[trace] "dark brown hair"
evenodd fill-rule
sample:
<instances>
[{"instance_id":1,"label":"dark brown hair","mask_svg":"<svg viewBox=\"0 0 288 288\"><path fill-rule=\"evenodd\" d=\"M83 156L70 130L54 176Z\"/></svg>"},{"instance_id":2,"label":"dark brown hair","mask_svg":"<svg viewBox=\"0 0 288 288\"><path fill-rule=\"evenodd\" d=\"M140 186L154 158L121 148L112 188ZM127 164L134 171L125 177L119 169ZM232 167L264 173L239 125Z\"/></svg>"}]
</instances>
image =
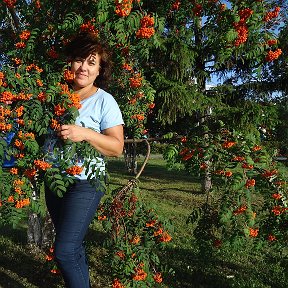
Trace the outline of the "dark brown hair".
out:
<instances>
[{"instance_id":1,"label":"dark brown hair","mask_svg":"<svg viewBox=\"0 0 288 288\"><path fill-rule=\"evenodd\" d=\"M86 32L81 32L74 37L67 45L64 51L68 59L68 61L72 61L78 57L85 58L89 56L90 54L95 53L99 54L101 58L100 63L100 68L99 75L95 80L94 84L98 87L106 89L108 84L109 80L111 80L111 75L112 67L111 54L106 44L100 42L98 38L94 34Z\"/></svg>"}]
</instances>

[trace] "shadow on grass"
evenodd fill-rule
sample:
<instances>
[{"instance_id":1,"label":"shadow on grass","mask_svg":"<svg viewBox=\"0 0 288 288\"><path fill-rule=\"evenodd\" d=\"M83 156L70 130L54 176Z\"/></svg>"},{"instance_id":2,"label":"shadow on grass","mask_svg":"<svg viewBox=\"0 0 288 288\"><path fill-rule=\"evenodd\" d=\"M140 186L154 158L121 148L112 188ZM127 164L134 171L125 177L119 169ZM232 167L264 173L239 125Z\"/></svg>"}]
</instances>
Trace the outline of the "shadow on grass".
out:
<instances>
[{"instance_id":1,"label":"shadow on grass","mask_svg":"<svg viewBox=\"0 0 288 288\"><path fill-rule=\"evenodd\" d=\"M231 279L229 279L229 271L234 271L234 269L239 269L239 267L231 263L225 263L226 267L222 267L224 264L216 259L208 259L196 253L192 253L190 249L169 248L161 258L164 264L173 269L175 273L173 278L171 277L165 281L169 287L178 288L227 288L232 287ZM223 273L221 275L219 271L220 271L226 270L228 274Z\"/></svg>"},{"instance_id":2,"label":"shadow on grass","mask_svg":"<svg viewBox=\"0 0 288 288\"><path fill-rule=\"evenodd\" d=\"M0 240L0 251L2 251L0 259L0 271L1 275L0 280L0 287L4 288L9 287L17 288L20 287L45 287L47 282L51 288L56 287L59 282L59 279L51 274L45 263L45 254L39 250L38 253L32 252L26 244L26 229L15 229L7 227L1 227L1 231L5 237L4 239Z\"/></svg>"},{"instance_id":3,"label":"shadow on grass","mask_svg":"<svg viewBox=\"0 0 288 288\"><path fill-rule=\"evenodd\" d=\"M64 287L63 281L61 275L56 275L52 274L45 260L45 253L39 249L37 253L34 249L33 253L26 244L27 243L26 234L26 229L14 229L10 227L0 227L3 239L0 238L0 251L2 251L0 258L0 288L18 288L27 287L31 288L46 287L53 288L60 287ZM107 283L112 282L107 280L109 276L109 268L103 261L104 255L103 242L108 237L106 233L93 229L89 229L85 239L86 245L87 253L91 259L90 263L91 273L92 287L102 288L106 287Z\"/></svg>"},{"instance_id":4,"label":"shadow on grass","mask_svg":"<svg viewBox=\"0 0 288 288\"><path fill-rule=\"evenodd\" d=\"M109 283L113 282L111 277L112 272L105 259L107 255L106 251L103 247L104 242L109 236L109 234L103 232L98 230L93 227L93 228L89 230L86 236L86 247L87 253L89 260L90 275L91 285L92 288L110 288Z\"/></svg>"},{"instance_id":5,"label":"shadow on grass","mask_svg":"<svg viewBox=\"0 0 288 288\"><path fill-rule=\"evenodd\" d=\"M158 161L153 158L153 164L148 162L145 167L140 177L160 178L164 183L170 180L177 181L184 181L199 182L199 179L188 174L183 170L177 171L179 170L168 170L163 163L164 160L159 159L159 164L154 164ZM107 167L108 171L111 175L114 173L119 173L130 179L136 175L129 174L126 168L125 163L123 157L118 159L109 159ZM142 160L138 161L138 166L139 170L143 162Z\"/></svg>"}]
</instances>

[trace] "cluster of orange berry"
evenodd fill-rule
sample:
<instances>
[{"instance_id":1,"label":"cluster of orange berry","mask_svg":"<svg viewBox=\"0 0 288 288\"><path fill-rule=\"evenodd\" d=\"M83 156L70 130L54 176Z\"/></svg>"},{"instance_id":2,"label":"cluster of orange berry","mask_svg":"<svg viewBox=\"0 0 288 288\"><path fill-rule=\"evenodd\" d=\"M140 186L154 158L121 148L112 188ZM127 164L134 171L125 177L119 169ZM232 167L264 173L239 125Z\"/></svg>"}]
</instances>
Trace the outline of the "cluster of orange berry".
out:
<instances>
[{"instance_id":1,"label":"cluster of orange berry","mask_svg":"<svg viewBox=\"0 0 288 288\"><path fill-rule=\"evenodd\" d=\"M15 100L16 96L9 91L5 91L1 93L0 96L0 102L7 104L8 104Z\"/></svg>"},{"instance_id":2,"label":"cluster of orange berry","mask_svg":"<svg viewBox=\"0 0 288 288\"><path fill-rule=\"evenodd\" d=\"M246 188L253 187L254 187L256 183L255 179L248 179L246 182L245 186Z\"/></svg>"},{"instance_id":3,"label":"cluster of orange berry","mask_svg":"<svg viewBox=\"0 0 288 288\"><path fill-rule=\"evenodd\" d=\"M33 69L40 73L43 72L43 69L38 67L38 66L33 63L31 64L26 67L26 71L29 72L33 70Z\"/></svg>"},{"instance_id":4,"label":"cluster of orange berry","mask_svg":"<svg viewBox=\"0 0 288 288\"><path fill-rule=\"evenodd\" d=\"M21 199L16 201L15 206L15 208L19 208L18 209L22 208L26 206L29 206L30 204L30 199L28 198L24 198L26 199Z\"/></svg>"},{"instance_id":5,"label":"cluster of orange berry","mask_svg":"<svg viewBox=\"0 0 288 288\"><path fill-rule=\"evenodd\" d=\"M155 34L155 30L154 27L150 27L154 25L154 18L149 16L150 15L145 15L140 21L140 28L136 33L136 37L139 38L148 39L154 35Z\"/></svg>"},{"instance_id":6,"label":"cluster of orange berry","mask_svg":"<svg viewBox=\"0 0 288 288\"><path fill-rule=\"evenodd\" d=\"M48 56L53 59L57 59L59 56L57 52L56 51L54 46L52 46L47 52Z\"/></svg>"},{"instance_id":7,"label":"cluster of orange berry","mask_svg":"<svg viewBox=\"0 0 288 288\"><path fill-rule=\"evenodd\" d=\"M77 175L81 173L83 169L84 168L76 165L74 166L72 166L66 169L66 172L70 175Z\"/></svg>"},{"instance_id":8,"label":"cluster of orange berry","mask_svg":"<svg viewBox=\"0 0 288 288\"><path fill-rule=\"evenodd\" d=\"M35 166L38 170L42 170L44 171L52 167L52 165L44 161L37 159L38 160L34 160L34 164Z\"/></svg>"},{"instance_id":9,"label":"cluster of orange berry","mask_svg":"<svg viewBox=\"0 0 288 288\"><path fill-rule=\"evenodd\" d=\"M82 105L81 106L80 99L80 95L76 93L71 92L68 85L66 84L59 84L59 85L61 88L61 94L64 95L68 95L68 97L71 103L69 105L68 103L68 108L74 107L78 109L80 109ZM71 75L68 77L72 77Z\"/></svg>"},{"instance_id":10,"label":"cluster of orange berry","mask_svg":"<svg viewBox=\"0 0 288 288\"><path fill-rule=\"evenodd\" d=\"M17 138L14 142L14 146L18 149L20 150L24 150L25 147L22 141L18 139Z\"/></svg>"},{"instance_id":11,"label":"cluster of orange berry","mask_svg":"<svg viewBox=\"0 0 288 288\"><path fill-rule=\"evenodd\" d=\"M28 30L24 30L24 32L23 30L19 36L20 39L23 40L28 40L30 38L31 34L32 33Z\"/></svg>"},{"instance_id":12,"label":"cluster of orange berry","mask_svg":"<svg viewBox=\"0 0 288 288\"><path fill-rule=\"evenodd\" d=\"M222 145L222 146L224 149L228 149L232 147L237 143L233 141L230 141L226 140Z\"/></svg>"},{"instance_id":13,"label":"cluster of orange berry","mask_svg":"<svg viewBox=\"0 0 288 288\"><path fill-rule=\"evenodd\" d=\"M243 169L249 169L250 170L254 168L254 165L246 163L243 163L242 166Z\"/></svg>"},{"instance_id":14,"label":"cluster of orange berry","mask_svg":"<svg viewBox=\"0 0 288 288\"><path fill-rule=\"evenodd\" d=\"M3 72L0 72L0 85L1 87L3 83L3 79L5 78L5 76Z\"/></svg>"},{"instance_id":15,"label":"cluster of orange berry","mask_svg":"<svg viewBox=\"0 0 288 288\"><path fill-rule=\"evenodd\" d=\"M202 5L200 4L195 3L194 7L193 7L192 11L194 15L195 16L200 17L203 9Z\"/></svg>"},{"instance_id":16,"label":"cluster of orange berry","mask_svg":"<svg viewBox=\"0 0 288 288\"><path fill-rule=\"evenodd\" d=\"M271 39L266 42L268 46L269 44L269 46L276 45L278 43L277 39Z\"/></svg>"},{"instance_id":17,"label":"cluster of orange berry","mask_svg":"<svg viewBox=\"0 0 288 288\"><path fill-rule=\"evenodd\" d=\"M37 99L41 102L44 102L46 100L46 96L45 92L41 92L37 95Z\"/></svg>"},{"instance_id":18,"label":"cluster of orange berry","mask_svg":"<svg viewBox=\"0 0 288 288\"><path fill-rule=\"evenodd\" d=\"M260 229L257 229L249 228L249 236L254 238L258 236L259 230Z\"/></svg>"},{"instance_id":19,"label":"cluster of orange berry","mask_svg":"<svg viewBox=\"0 0 288 288\"><path fill-rule=\"evenodd\" d=\"M123 286L119 279L115 278L113 281L112 286L112 288L125 288L124 284Z\"/></svg>"},{"instance_id":20,"label":"cluster of orange berry","mask_svg":"<svg viewBox=\"0 0 288 288\"><path fill-rule=\"evenodd\" d=\"M235 210L233 212L234 215L238 215L243 213L247 210L247 206L245 205L243 205L241 206Z\"/></svg>"},{"instance_id":21,"label":"cluster of orange berry","mask_svg":"<svg viewBox=\"0 0 288 288\"><path fill-rule=\"evenodd\" d=\"M17 42L15 45L15 46L17 49L21 49L26 47L26 44L25 43L21 41L22 42Z\"/></svg>"},{"instance_id":22,"label":"cluster of orange berry","mask_svg":"<svg viewBox=\"0 0 288 288\"><path fill-rule=\"evenodd\" d=\"M282 54L282 50L279 48L274 51L271 50L269 51L268 52L265 58L265 59L267 62L271 62L275 60Z\"/></svg>"},{"instance_id":23,"label":"cluster of orange berry","mask_svg":"<svg viewBox=\"0 0 288 288\"><path fill-rule=\"evenodd\" d=\"M66 69L65 69L63 73L64 79L66 82L71 83L72 83L74 79L74 75L70 70Z\"/></svg>"},{"instance_id":24,"label":"cluster of orange berry","mask_svg":"<svg viewBox=\"0 0 288 288\"><path fill-rule=\"evenodd\" d=\"M222 11L226 10L227 7L226 4L219 4L219 6L218 6L220 11Z\"/></svg>"},{"instance_id":25,"label":"cluster of orange berry","mask_svg":"<svg viewBox=\"0 0 288 288\"><path fill-rule=\"evenodd\" d=\"M28 177L29 179L33 179L36 175L37 170L35 169L26 169L24 173L24 175Z\"/></svg>"},{"instance_id":26,"label":"cluster of orange berry","mask_svg":"<svg viewBox=\"0 0 288 288\"><path fill-rule=\"evenodd\" d=\"M124 63L122 66L123 71L124 70L131 71L134 69L131 67L132 66L127 63Z\"/></svg>"},{"instance_id":27,"label":"cluster of orange berry","mask_svg":"<svg viewBox=\"0 0 288 288\"><path fill-rule=\"evenodd\" d=\"M181 2L182 1L176 0L173 4L172 2L171 10L179 10L179 9Z\"/></svg>"},{"instance_id":28,"label":"cluster of orange berry","mask_svg":"<svg viewBox=\"0 0 288 288\"><path fill-rule=\"evenodd\" d=\"M241 162L245 160L246 159L242 156L234 156L236 157L232 158L232 161Z\"/></svg>"},{"instance_id":29,"label":"cluster of orange berry","mask_svg":"<svg viewBox=\"0 0 288 288\"><path fill-rule=\"evenodd\" d=\"M219 175L225 176L226 177L230 177L234 174L230 171L218 170L217 169L214 173L214 174Z\"/></svg>"},{"instance_id":30,"label":"cluster of orange berry","mask_svg":"<svg viewBox=\"0 0 288 288\"><path fill-rule=\"evenodd\" d=\"M50 127L54 130L58 130L60 128L61 124L55 119L51 119L51 122Z\"/></svg>"},{"instance_id":31,"label":"cluster of orange berry","mask_svg":"<svg viewBox=\"0 0 288 288\"><path fill-rule=\"evenodd\" d=\"M258 145L255 145L252 149L252 151L256 152L262 150L262 147Z\"/></svg>"},{"instance_id":32,"label":"cluster of orange berry","mask_svg":"<svg viewBox=\"0 0 288 288\"><path fill-rule=\"evenodd\" d=\"M5 120L5 118L10 116L11 112L9 109L5 108L2 106L0 106L0 131L10 131L12 128L12 124L7 124Z\"/></svg>"},{"instance_id":33,"label":"cluster of orange berry","mask_svg":"<svg viewBox=\"0 0 288 288\"><path fill-rule=\"evenodd\" d=\"M88 32L94 34L96 36L97 36L99 32L96 28L95 30L95 27L91 21L87 21L87 22L82 24L80 27L80 31L84 32Z\"/></svg>"},{"instance_id":34,"label":"cluster of orange berry","mask_svg":"<svg viewBox=\"0 0 288 288\"><path fill-rule=\"evenodd\" d=\"M115 9L115 13L120 17L124 17L128 16L131 12L132 8L132 4L133 0L115 0L115 5L116 5Z\"/></svg>"},{"instance_id":35,"label":"cluster of orange berry","mask_svg":"<svg viewBox=\"0 0 288 288\"><path fill-rule=\"evenodd\" d=\"M13 8L15 6L16 2L16 0L3 0L4 4L5 2L8 8Z\"/></svg>"},{"instance_id":36,"label":"cluster of orange berry","mask_svg":"<svg viewBox=\"0 0 288 288\"><path fill-rule=\"evenodd\" d=\"M146 117L142 114L134 114L136 115L132 115L131 118L132 119L137 119L139 121L143 121L145 118Z\"/></svg>"},{"instance_id":37,"label":"cluster of orange berry","mask_svg":"<svg viewBox=\"0 0 288 288\"><path fill-rule=\"evenodd\" d=\"M282 207L278 205L279 206L274 206L272 210L270 211L276 216L282 215L281 214L286 212L287 210L288 212L288 208L286 207Z\"/></svg>"},{"instance_id":38,"label":"cluster of orange berry","mask_svg":"<svg viewBox=\"0 0 288 288\"><path fill-rule=\"evenodd\" d=\"M134 88L138 88L142 86L142 78L140 74L138 73L139 74L135 74L134 77L129 78L130 86L130 87L134 89Z\"/></svg>"},{"instance_id":39,"label":"cluster of orange berry","mask_svg":"<svg viewBox=\"0 0 288 288\"><path fill-rule=\"evenodd\" d=\"M263 173L260 175L265 178L269 178L273 176L278 174L278 171L275 169L271 170L267 170Z\"/></svg>"},{"instance_id":40,"label":"cluster of orange berry","mask_svg":"<svg viewBox=\"0 0 288 288\"><path fill-rule=\"evenodd\" d=\"M40 9L41 8L41 4L39 0L34 1L35 3L35 5L36 9Z\"/></svg>"},{"instance_id":41,"label":"cluster of orange berry","mask_svg":"<svg viewBox=\"0 0 288 288\"><path fill-rule=\"evenodd\" d=\"M144 270L143 268L144 264L145 263L140 263L138 268L137 266L135 269L135 273L133 277L132 276L133 280L138 281L142 281L146 279L147 275L147 274Z\"/></svg>"},{"instance_id":42,"label":"cluster of orange berry","mask_svg":"<svg viewBox=\"0 0 288 288\"><path fill-rule=\"evenodd\" d=\"M23 30L19 36L20 40L21 38L21 41L16 43L15 46L18 49L22 49L26 47L26 43L24 41L29 39L31 34L31 32L27 30L24 30L24 32Z\"/></svg>"},{"instance_id":43,"label":"cluster of orange berry","mask_svg":"<svg viewBox=\"0 0 288 288\"><path fill-rule=\"evenodd\" d=\"M249 8L244 8L246 9L239 10L238 14L240 17L240 21L238 22L246 22L247 19L253 14L253 10Z\"/></svg>"},{"instance_id":44,"label":"cluster of orange berry","mask_svg":"<svg viewBox=\"0 0 288 288\"><path fill-rule=\"evenodd\" d=\"M54 108L54 111L55 115L60 116L62 116L65 112L66 111L65 107L61 106L61 104L57 104Z\"/></svg>"},{"instance_id":45,"label":"cluster of orange berry","mask_svg":"<svg viewBox=\"0 0 288 288\"><path fill-rule=\"evenodd\" d=\"M237 38L234 43L234 46L237 47L246 42L248 38L248 29L246 23L247 19L253 14L253 10L249 9L251 8L246 8L239 11L238 14L240 17L240 18L239 22L235 22L233 25L238 35Z\"/></svg>"},{"instance_id":46,"label":"cluster of orange berry","mask_svg":"<svg viewBox=\"0 0 288 288\"><path fill-rule=\"evenodd\" d=\"M23 131L19 131L17 135L20 139L25 139L23 140L30 139L35 139L35 134L33 132L29 132L23 133Z\"/></svg>"},{"instance_id":47,"label":"cluster of orange berry","mask_svg":"<svg viewBox=\"0 0 288 288\"><path fill-rule=\"evenodd\" d=\"M12 124L8 123L5 122L0 120L0 131L6 132L11 130L12 128Z\"/></svg>"},{"instance_id":48,"label":"cluster of orange berry","mask_svg":"<svg viewBox=\"0 0 288 288\"><path fill-rule=\"evenodd\" d=\"M264 17L263 21L266 22L267 22L274 18L278 17L280 11L280 7L275 7L273 11L271 11L267 12L265 16Z\"/></svg>"}]
</instances>

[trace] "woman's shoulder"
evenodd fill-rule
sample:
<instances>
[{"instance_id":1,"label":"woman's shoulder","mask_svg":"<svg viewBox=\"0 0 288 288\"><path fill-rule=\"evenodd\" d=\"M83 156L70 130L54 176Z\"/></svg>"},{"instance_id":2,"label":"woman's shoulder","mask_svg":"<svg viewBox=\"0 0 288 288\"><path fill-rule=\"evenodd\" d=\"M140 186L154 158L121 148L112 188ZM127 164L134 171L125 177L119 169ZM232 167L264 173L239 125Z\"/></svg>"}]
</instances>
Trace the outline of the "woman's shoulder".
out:
<instances>
[{"instance_id":1,"label":"woman's shoulder","mask_svg":"<svg viewBox=\"0 0 288 288\"><path fill-rule=\"evenodd\" d=\"M97 92L94 94L98 97L97 98L105 100L110 100L115 98L108 92L100 88L98 88Z\"/></svg>"},{"instance_id":2,"label":"woman's shoulder","mask_svg":"<svg viewBox=\"0 0 288 288\"><path fill-rule=\"evenodd\" d=\"M104 104L112 104L117 103L114 97L108 92L100 88L99 88L96 94L96 97L95 98L99 101Z\"/></svg>"}]
</instances>

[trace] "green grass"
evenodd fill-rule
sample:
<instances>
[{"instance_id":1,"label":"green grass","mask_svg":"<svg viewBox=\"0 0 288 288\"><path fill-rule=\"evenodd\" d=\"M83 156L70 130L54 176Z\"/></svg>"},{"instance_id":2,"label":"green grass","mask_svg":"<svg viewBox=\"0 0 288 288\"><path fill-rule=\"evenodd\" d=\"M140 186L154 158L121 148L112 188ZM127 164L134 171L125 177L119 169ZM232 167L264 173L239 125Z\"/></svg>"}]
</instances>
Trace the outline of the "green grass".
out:
<instances>
[{"instance_id":1,"label":"green grass","mask_svg":"<svg viewBox=\"0 0 288 288\"><path fill-rule=\"evenodd\" d=\"M288 268L287 254L277 257L269 251L265 254L255 251L249 247L237 252L227 249L218 253L215 257L209 258L199 252L192 234L192 227L186 221L192 209L201 205L206 198L200 191L200 184L198 179L186 175L185 171L168 171L162 158L154 156L150 159L141 176L139 184L143 199L148 204L155 208L159 215L168 219L174 224L173 241L169 244L167 250L161 255L163 264L174 269L175 275L164 281L171 288L221 288L230 287L265 288L272 287L283 288L287 286L287 279ZM0 242L0 287L6 288L31 287L55 288L64 287L61 277L50 274L45 263L44 254L40 251L31 250L26 244L26 231L25 226L15 229L8 227L1 227ZM95 220L90 227L86 240L88 253L90 261L92 287L108 288L111 281L110 271L105 262L106 251L102 246L103 240L108 236L103 231L100 223ZM123 159L110 159L108 168L111 178L111 189L125 185L132 176L127 174ZM143 158L140 158L138 163L140 168Z\"/></svg>"}]
</instances>

